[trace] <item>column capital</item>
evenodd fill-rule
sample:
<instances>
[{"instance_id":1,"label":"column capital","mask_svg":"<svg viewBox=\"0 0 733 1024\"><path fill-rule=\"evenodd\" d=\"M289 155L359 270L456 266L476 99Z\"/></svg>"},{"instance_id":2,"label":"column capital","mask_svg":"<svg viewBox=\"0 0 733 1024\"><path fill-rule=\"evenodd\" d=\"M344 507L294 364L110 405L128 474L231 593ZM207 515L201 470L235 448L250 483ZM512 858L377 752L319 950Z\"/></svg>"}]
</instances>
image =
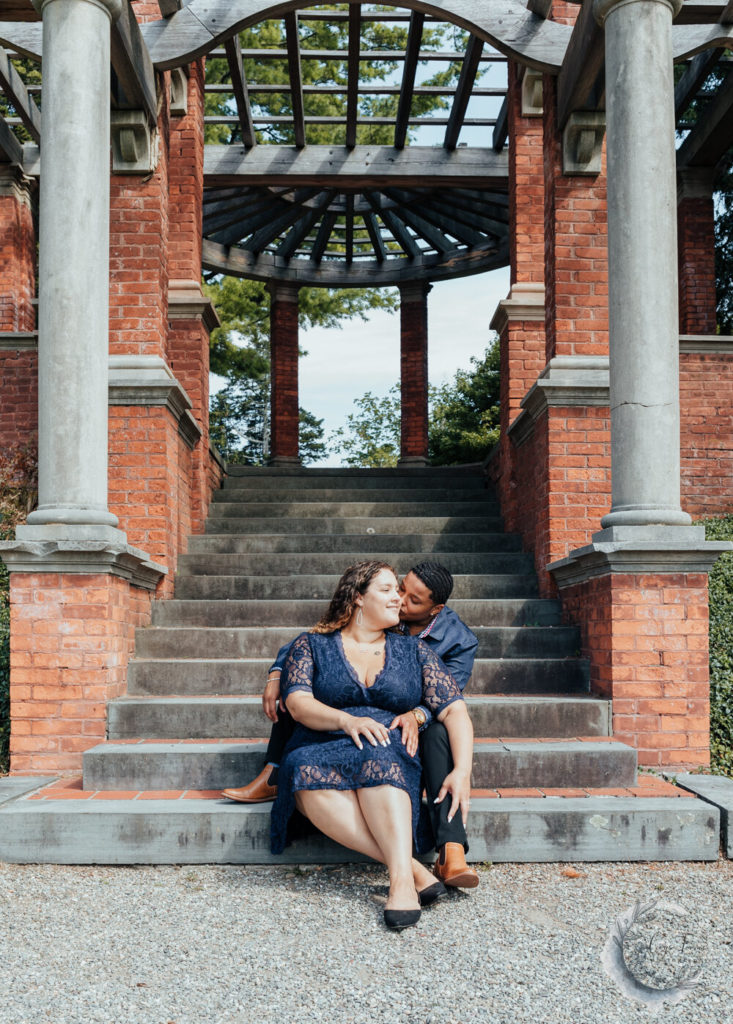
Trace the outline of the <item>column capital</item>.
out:
<instances>
[{"instance_id":1,"label":"column capital","mask_svg":"<svg viewBox=\"0 0 733 1024\"><path fill-rule=\"evenodd\" d=\"M265 286L271 297L272 301L298 303L299 286L294 284L278 281L269 281Z\"/></svg>"},{"instance_id":2,"label":"column capital","mask_svg":"<svg viewBox=\"0 0 733 1024\"><path fill-rule=\"evenodd\" d=\"M77 0L77 2L89 3L105 11L113 22L119 18L122 12L122 0ZM56 0L32 0L33 5L37 12L43 16L45 8Z\"/></svg>"},{"instance_id":3,"label":"column capital","mask_svg":"<svg viewBox=\"0 0 733 1024\"><path fill-rule=\"evenodd\" d=\"M673 18L677 16L682 8L683 4L683 0L593 0L593 13L597 22L603 27L607 18L613 9L624 6L636 3L660 3L667 7L671 10Z\"/></svg>"},{"instance_id":4,"label":"column capital","mask_svg":"<svg viewBox=\"0 0 733 1024\"><path fill-rule=\"evenodd\" d=\"M11 197L20 202L29 203L31 190L35 187L35 181L26 175L21 168L7 164L0 164L0 197Z\"/></svg>"},{"instance_id":5,"label":"column capital","mask_svg":"<svg viewBox=\"0 0 733 1024\"><path fill-rule=\"evenodd\" d=\"M425 281L410 281L398 284L401 302L406 303L423 301L432 289L432 283Z\"/></svg>"}]
</instances>

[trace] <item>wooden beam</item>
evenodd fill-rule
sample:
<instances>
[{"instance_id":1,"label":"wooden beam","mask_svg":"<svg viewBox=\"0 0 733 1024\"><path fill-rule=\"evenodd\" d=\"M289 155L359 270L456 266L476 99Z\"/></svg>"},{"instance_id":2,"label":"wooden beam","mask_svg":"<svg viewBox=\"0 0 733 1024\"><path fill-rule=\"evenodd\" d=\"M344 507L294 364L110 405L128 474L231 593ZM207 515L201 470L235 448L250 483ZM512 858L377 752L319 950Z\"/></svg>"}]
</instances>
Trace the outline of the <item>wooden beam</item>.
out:
<instances>
[{"instance_id":1,"label":"wooden beam","mask_svg":"<svg viewBox=\"0 0 733 1024\"><path fill-rule=\"evenodd\" d=\"M117 88L113 89L118 106L144 110L151 125L157 124L157 100L155 74L151 60L133 9L129 0L124 0L120 17L112 22L111 31L111 60L117 83Z\"/></svg>"},{"instance_id":2,"label":"wooden beam","mask_svg":"<svg viewBox=\"0 0 733 1024\"><path fill-rule=\"evenodd\" d=\"M290 82L290 88L294 127L295 146L302 149L306 145L302 80L297 12L292 11L285 14L284 18L286 31L287 54Z\"/></svg>"},{"instance_id":3,"label":"wooden beam","mask_svg":"<svg viewBox=\"0 0 733 1024\"><path fill-rule=\"evenodd\" d=\"M169 17L174 14L182 8L182 0L158 0L158 4L162 17L165 18Z\"/></svg>"},{"instance_id":4,"label":"wooden beam","mask_svg":"<svg viewBox=\"0 0 733 1024\"><path fill-rule=\"evenodd\" d=\"M337 216L336 212L328 210L324 215L317 234L316 239L311 251L311 260L319 264L325 250L333 229Z\"/></svg>"},{"instance_id":5,"label":"wooden beam","mask_svg":"<svg viewBox=\"0 0 733 1024\"><path fill-rule=\"evenodd\" d=\"M715 49L703 51L694 57L675 87L674 96L675 114L677 118L685 111L719 59L721 54Z\"/></svg>"},{"instance_id":6,"label":"wooden beam","mask_svg":"<svg viewBox=\"0 0 733 1024\"><path fill-rule=\"evenodd\" d=\"M365 212L362 215L377 261L381 263L385 258L386 253L384 243L376 219L374 212Z\"/></svg>"},{"instance_id":7,"label":"wooden beam","mask_svg":"<svg viewBox=\"0 0 733 1024\"><path fill-rule=\"evenodd\" d=\"M558 129L563 130L572 112L584 109L596 109L605 89L605 32L596 21L593 12L593 4L590 0L582 5L577 18L557 82L557 109Z\"/></svg>"},{"instance_id":8,"label":"wooden beam","mask_svg":"<svg viewBox=\"0 0 733 1024\"><path fill-rule=\"evenodd\" d=\"M406 51L398 50L362 50L360 56L361 61L397 63L406 60ZM418 61L449 63L458 63L463 60L464 53L460 51L441 51L421 50L418 56ZM242 58L263 61L288 59L288 49L276 49L244 48ZM327 50L307 49L307 59L348 61L348 50ZM494 51L482 55L480 62L506 64L506 58ZM209 57L226 56L222 49L208 52Z\"/></svg>"},{"instance_id":9,"label":"wooden beam","mask_svg":"<svg viewBox=\"0 0 733 1024\"><path fill-rule=\"evenodd\" d=\"M398 255L382 261L361 259L349 265L342 259L331 259L320 262L310 259L293 259L287 262L265 251L256 257L245 249L234 247L230 248L203 240L203 265L206 270L263 281L277 280L302 286L325 287L385 287L413 280L437 281L475 274L508 265L509 260L508 247L489 244L477 250L455 251L442 258L433 253L410 260Z\"/></svg>"},{"instance_id":10,"label":"wooden beam","mask_svg":"<svg viewBox=\"0 0 733 1024\"><path fill-rule=\"evenodd\" d=\"M497 119L492 138L492 147L496 153L500 153L504 147L508 137L508 96L505 95Z\"/></svg>"},{"instance_id":11,"label":"wooden beam","mask_svg":"<svg viewBox=\"0 0 733 1024\"><path fill-rule=\"evenodd\" d=\"M23 147L11 129L7 124L4 119L0 117L0 163L8 163L19 166L23 165Z\"/></svg>"},{"instance_id":12,"label":"wooden beam","mask_svg":"<svg viewBox=\"0 0 733 1024\"><path fill-rule=\"evenodd\" d=\"M701 109L697 121L677 151L677 168L694 166L715 167L733 145L733 70L730 70L716 92Z\"/></svg>"},{"instance_id":13,"label":"wooden beam","mask_svg":"<svg viewBox=\"0 0 733 1024\"><path fill-rule=\"evenodd\" d=\"M234 95L241 129L243 144L249 149L257 144L248 94L246 78L243 66L239 34L235 35L225 42L225 46Z\"/></svg>"},{"instance_id":14,"label":"wooden beam","mask_svg":"<svg viewBox=\"0 0 733 1024\"><path fill-rule=\"evenodd\" d=\"M354 227L354 194L346 194L346 200L345 223L345 256L347 263L351 263L353 259Z\"/></svg>"},{"instance_id":15,"label":"wooden beam","mask_svg":"<svg viewBox=\"0 0 733 1024\"><path fill-rule=\"evenodd\" d=\"M553 0L527 0L527 9L545 20L549 15Z\"/></svg>"},{"instance_id":16,"label":"wooden beam","mask_svg":"<svg viewBox=\"0 0 733 1024\"><path fill-rule=\"evenodd\" d=\"M484 43L471 34L469 39L447 126L443 144L445 149L451 151L456 148L460 132L464 122L467 108L472 92Z\"/></svg>"},{"instance_id":17,"label":"wooden beam","mask_svg":"<svg viewBox=\"0 0 733 1024\"><path fill-rule=\"evenodd\" d=\"M472 185L504 192L508 189L508 157L505 151L497 155L491 148L457 148L452 154L441 147L409 146L400 151L391 147L357 146L352 150L337 146L309 146L302 150L282 145L257 146L250 150L237 146L205 146L205 186L286 185L313 185L318 187L353 188L374 188L383 183L408 186L425 183L427 178L434 187L451 184L464 188Z\"/></svg>"},{"instance_id":18,"label":"wooden beam","mask_svg":"<svg viewBox=\"0 0 733 1024\"><path fill-rule=\"evenodd\" d=\"M280 214L274 218L270 218L269 223L255 231L244 245L247 250L255 254L260 253L284 231L298 221L303 214L303 207L301 203L293 202ZM311 190L311 198L318 194L317 190Z\"/></svg>"},{"instance_id":19,"label":"wooden beam","mask_svg":"<svg viewBox=\"0 0 733 1024\"><path fill-rule=\"evenodd\" d=\"M334 194L331 190L324 194L313 207L302 207L302 215L292 228L277 250L277 256L287 260L291 258L313 227L327 210Z\"/></svg>"},{"instance_id":20,"label":"wooden beam","mask_svg":"<svg viewBox=\"0 0 733 1024\"><path fill-rule=\"evenodd\" d=\"M346 121L346 148L353 149L356 145L360 65L361 5L357 3L349 5L348 37L347 86Z\"/></svg>"},{"instance_id":21,"label":"wooden beam","mask_svg":"<svg viewBox=\"0 0 733 1024\"><path fill-rule=\"evenodd\" d=\"M483 245L487 242L487 237L471 226L461 222L457 217L441 213L432 207L430 196L422 201L420 208L420 216L427 221L444 232L455 237L461 242L475 246ZM387 193L398 202L402 203L415 201L415 194L396 189L390 189Z\"/></svg>"},{"instance_id":22,"label":"wooden beam","mask_svg":"<svg viewBox=\"0 0 733 1024\"><path fill-rule=\"evenodd\" d=\"M405 206L400 206L394 211L405 224L409 226L420 236L424 239L439 253L445 253L456 248L455 243L451 241L437 228L426 220L415 211Z\"/></svg>"},{"instance_id":23,"label":"wooden beam","mask_svg":"<svg viewBox=\"0 0 733 1024\"><path fill-rule=\"evenodd\" d=\"M25 84L4 49L0 45L0 87L21 120L24 126L35 142L40 145L41 129L41 113L34 100L29 94Z\"/></svg>"},{"instance_id":24,"label":"wooden beam","mask_svg":"<svg viewBox=\"0 0 733 1024\"><path fill-rule=\"evenodd\" d=\"M719 19L720 24L726 25L733 24L733 0L728 0L728 1Z\"/></svg>"},{"instance_id":25,"label":"wooden beam","mask_svg":"<svg viewBox=\"0 0 733 1024\"><path fill-rule=\"evenodd\" d=\"M424 21L424 15L420 12L414 11L411 16L406 47L401 87L395 126L395 135L394 144L396 149L401 150L405 145L412 100L416 72L420 51Z\"/></svg>"},{"instance_id":26,"label":"wooden beam","mask_svg":"<svg viewBox=\"0 0 733 1024\"><path fill-rule=\"evenodd\" d=\"M369 84L357 86L357 95L399 95L402 87L397 85ZM289 83L257 83L249 81L248 86L249 95L258 94L283 93L289 89ZM348 89L343 85L309 85L303 84L303 95L329 94L338 95L346 95ZM447 86L418 86L413 89L413 95L454 96L457 87L452 84ZM472 92L472 96L491 97L505 97L507 87L475 87ZM226 82L207 84L204 91L208 94L223 93L232 94L232 87Z\"/></svg>"},{"instance_id":27,"label":"wooden beam","mask_svg":"<svg viewBox=\"0 0 733 1024\"><path fill-rule=\"evenodd\" d=\"M380 217L395 239L404 251L409 259L415 259L422 255L419 247L397 215L395 210L381 208L377 197L370 193L365 193L366 198Z\"/></svg>"}]
</instances>

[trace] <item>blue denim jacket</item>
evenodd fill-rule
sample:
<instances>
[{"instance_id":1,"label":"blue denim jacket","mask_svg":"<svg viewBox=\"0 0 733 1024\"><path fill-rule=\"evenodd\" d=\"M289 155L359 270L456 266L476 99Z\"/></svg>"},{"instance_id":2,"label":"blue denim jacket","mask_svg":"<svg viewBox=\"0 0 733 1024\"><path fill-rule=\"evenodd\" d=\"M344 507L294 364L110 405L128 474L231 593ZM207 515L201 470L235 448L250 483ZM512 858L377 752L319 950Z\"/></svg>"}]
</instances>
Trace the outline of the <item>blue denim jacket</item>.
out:
<instances>
[{"instance_id":1,"label":"blue denim jacket","mask_svg":"<svg viewBox=\"0 0 733 1024\"><path fill-rule=\"evenodd\" d=\"M462 690L463 690L471 674L478 646L478 639L454 611L446 606L438 614L418 636L428 644L441 659ZM268 672L282 670L292 643L292 641L282 646ZM423 707L426 717L426 725L432 720L432 714ZM407 633L407 628L403 625L403 631Z\"/></svg>"}]
</instances>

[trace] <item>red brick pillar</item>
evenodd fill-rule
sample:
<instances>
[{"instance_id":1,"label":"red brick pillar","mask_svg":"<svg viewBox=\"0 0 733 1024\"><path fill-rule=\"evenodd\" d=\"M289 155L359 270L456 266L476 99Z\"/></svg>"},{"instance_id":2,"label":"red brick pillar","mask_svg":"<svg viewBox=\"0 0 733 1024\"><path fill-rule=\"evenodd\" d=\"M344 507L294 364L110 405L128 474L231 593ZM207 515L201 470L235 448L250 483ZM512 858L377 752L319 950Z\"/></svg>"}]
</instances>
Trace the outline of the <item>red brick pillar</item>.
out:
<instances>
[{"instance_id":1,"label":"red brick pillar","mask_svg":"<svg viewBox=\"0 0 733 1024\"><path fill-rule=\"evenodd\" d=\"M298 287L273 281L267 286L271 296L270 315L271 399L270 403L271 419L269 463L275 465L300 464L299 451L298 332Z\"/></svg>"},{"instance_id":2,"label":"red brick pillar","mask_svg":"<svg viewBox=\"0 0 733 1024\"><path fill-rule=\"evenodd\" d=\"M432 286L423 282L400 284L401 372L401 446L400 465L426 465L428 461L428 317L427 296Z\"/></svg>"},{"instance_id":3,"label":"red brick pillar","mask_svg":"<svg viewBox=\"0 0 733 1024\"><path fill-rule=\"evenodd\" d=\"M517 451L509 436L509 426L520 412L522 402L544 366L545 341L544 304L544 243L543 220L544 195L542 95L542 76L511 61L508 65L509 203L509 232L511 288L508 298L500 302L491 324L500 337L500 424L499 457L492 462L490 472L497 485L503 515L508 530L518 530L520 510L517 503Z\"/></svg>"},{"instance_id":4,"label":"red brick pillar","mask_svg":"<svg viewBox=\"0 0 733 1024\"><path fill-rule=\"evenodd\" d=\"M35 187L20 171L9 166L0 165L0 380L2 384L0 407L0 450L9 453L32 442L37 433L38 414L37 401L37 336L35 332L35 313L32 303L35 293L36 248L32 209Z\"/></svg>"},{"instance_id":5,"label":"red brick pillar","mask_svg":"<svg viewBox=\"0 0 733 1024\"><path fill-rule=\"evenodd\" d=\"M169 249L168 253L169 291L168 313L169 319L168 343L172 370L191 403L190 414L200 437L189 456L190 465L184 485L188 492L190 522L181 524L181 533L203 531L212 491L220 482L221 472L209 448L209 336L218 321L210 303L201 291L204 136L204 62L200 60L190 64L188 77L179 81L186 87L186 107L171 112L168 182L169 196Z\"/></svg>"},{"instance_id":6,"label":"red brick pillar","mask_svg":"<svg viewBox=\"0 0 733 1024\"><path fill-rule=\"evenodd\" d=\"M713 171L708 168L687 168L678 172L678 254L680 333L684 335L714 335L716 331L715 239L714 234Z\"/></svg>"}]
</instances>

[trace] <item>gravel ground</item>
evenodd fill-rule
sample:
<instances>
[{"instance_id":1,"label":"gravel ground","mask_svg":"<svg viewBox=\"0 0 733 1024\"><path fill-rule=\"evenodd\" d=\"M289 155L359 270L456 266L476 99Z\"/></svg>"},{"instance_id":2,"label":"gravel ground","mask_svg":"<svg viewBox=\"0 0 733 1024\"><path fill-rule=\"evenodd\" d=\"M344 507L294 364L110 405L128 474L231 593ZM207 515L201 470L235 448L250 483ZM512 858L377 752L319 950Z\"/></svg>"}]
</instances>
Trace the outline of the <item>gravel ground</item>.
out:
<instances>
[{"instance_id":1,"label":"gravel ground","mask_svg":"<svg viewBox=\"0 0 733 1024\"><path fill-rule=\"evenodd\" d=\"M473 1024L531 1022L535 1024L619 1024L649 1020L690 1024L733 1023L733 863L722 860L712 864L575 865L576 878L566 865L484 865L480 888L469 895L457 893L424 914L418 927L399 934L387 932L381 921L381 902L386 892L384 871L376 867L89 867L0 865L1 1024L272 1024ZM630 949L637 975L644 970L643 927L647 927L647 975L666 985L701 965L700 981L681 1001L655 1009L625 996L603 967L601 955L616 918L642 900L677 903L687 911L683 919L662 911L656 923L635 922Z\"/></svg>"}]
</instances>

